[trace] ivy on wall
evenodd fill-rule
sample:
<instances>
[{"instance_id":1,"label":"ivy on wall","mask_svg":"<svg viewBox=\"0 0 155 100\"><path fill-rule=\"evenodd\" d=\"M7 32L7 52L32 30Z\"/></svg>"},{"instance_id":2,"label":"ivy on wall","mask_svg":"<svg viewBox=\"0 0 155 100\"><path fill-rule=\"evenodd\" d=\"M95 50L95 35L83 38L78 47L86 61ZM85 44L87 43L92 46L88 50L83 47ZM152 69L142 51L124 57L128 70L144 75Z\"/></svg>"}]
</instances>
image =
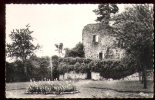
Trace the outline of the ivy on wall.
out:
<instances>
[{"instance_id":1,"label":"ivy on wall","mask_svg":"<svg viewBox=\"0 0 155 100\"><path fill-rule=\"evenodd\" d=\"M72 71L76 72L77 73L88 73L89 71L93 72L97 72L100 73L101 76L108 79L108 78L119 79L123 78L136 72L137 72L137 68L135 63L133 62L135 61L129 60L126 58L125 58L122 60L94 60L82 58L76 57L77 58L70 57L66 57L68 58L60 58L58 59L59 65L58 63L57 70L58 70L60 75L64 75L64 74L69 72ZM127 61L129 62L126 62Z\"/></svg>"}]
</instances>

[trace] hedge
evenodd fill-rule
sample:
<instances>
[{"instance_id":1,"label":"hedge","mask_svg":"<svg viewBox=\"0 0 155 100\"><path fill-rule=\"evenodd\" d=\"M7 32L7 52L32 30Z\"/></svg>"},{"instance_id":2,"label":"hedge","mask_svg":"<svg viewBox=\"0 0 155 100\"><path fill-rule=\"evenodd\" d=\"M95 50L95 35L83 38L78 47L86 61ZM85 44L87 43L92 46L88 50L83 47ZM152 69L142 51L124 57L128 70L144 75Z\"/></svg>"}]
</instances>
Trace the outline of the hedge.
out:
<instances>
[{"instance_id":1,"label":"hedge","mask_svg":"<svg viewBox=\"0 0 155 100\"><path fill-rule=\"evenodd\" d=\"M107 60L95 60L83 58L76 57L76 58L71 57L68 57L64 58L59 58L57 62L59 62L57 68L59 72L59 74L63 75L64 74L71 71L75 71L77 73L87 73L91 71L100 73L101 76L105 78L120 79L132 74L136 72L137 70L137 68L135 62L131 60L128 59L130 58L125 58L121 60L113 60L115 59Z\"/></svg>"}]
</instances>

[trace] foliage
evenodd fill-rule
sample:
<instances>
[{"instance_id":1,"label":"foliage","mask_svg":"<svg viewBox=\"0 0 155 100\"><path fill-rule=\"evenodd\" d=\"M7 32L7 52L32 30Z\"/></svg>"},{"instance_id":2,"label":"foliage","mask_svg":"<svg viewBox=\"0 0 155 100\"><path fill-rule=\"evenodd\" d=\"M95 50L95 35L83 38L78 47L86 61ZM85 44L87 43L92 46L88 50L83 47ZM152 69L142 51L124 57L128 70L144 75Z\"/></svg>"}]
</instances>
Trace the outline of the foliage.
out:
<instances>
[{"instance_id":1,"label":"foliage","mask_svg":"<svg viewBox=\"0 0 155 100\"><path fill-rule=\"evenodd\" d=\"M24 67L25 78L28 78L29 77L27 71L28 70L26 66L26 63L30 56L34 55L34 51L38 49L39 47L39 45L36 45L36 46L32 43L33 39L34 38L30 35L34 32L32 31L30 31L29 28L30 26L27 25L26 28L18 29L15 30L14 28L13 30L10 35L9 35L12 41L12 43L7 43L6 45L7 49L6 47L7 56L12 58L15 57L17 61L18 60L21 60L23 65L20 67Z\"/></svg>"},{"instance_id":2,"label":"foliage","mask_svg":"<svg viewBox=\"0 0 155 100\"><path fill-rule=\"evenodd\" d=\"M63 48L63 43L58 43L60 44L55 44L56 49L57 47L56 51L58 51L59 57L61 56Z\"/></svg>"},{"instance_id":3,"label":"foliage","mask_svg":"<svg viewBox=\"0 0 155 100\"><path fill-rule=\"evenodd\" d=\"M48 57L42 58L44 57L40 58L39 57L39 62L40 66L39 75L43 78L41 79L46 78L50 78L50 73L49 62L49 58Z\"/></svg>"},{"instance_id":4,"label":"foliage","mask_svg":"<svg viewBox=\"0 0 155 100\"><path fill-rule=\"evenodd\" d=\"M126 11L118 15L113 18L115 21L114 26L116 30L116 32L115 33L118 38L119 39L123 42L124 46L123 44L122 48L126 49L128 55L132 55L138 65L137 65L139 72L141 72L143 73L142 78L144 81L144 88L148 87L147 86L146 79L146 70L149 69L153 69L153 53L154 45L153 38L154 34L153 19L154 19L153 14L153 6L151 6L148 4L136 4L138 5L133 5L133 7L131 8L127 8Z\"/></svg>"},{"instance_id":5,"label":"foliage","mask_svg":"<svg viewBox=\"0 0 155 100\"><path fill-rule=\"evenodd\" d=\"M28 92L26 93L31 93L31 94L35 93L42 94L60 94L66 92L72 92L76 91L76 87L72 84L68 82L62 82L58 81L60 82L56 81L52 82L53 81L48 81L46 82L38 82L40 83L35 82L31 83L29 87L28 87L26 91Z\"/></svg>"},{"instance_id":6,"label":"foliage","mask_svg":"<svg viewBox=\"0 0 155 100\"><path fill-rule=\"evenodd\" d=\"M132 74L138 71L137 66L136 68L137 64L133 59L132 56L127 56L129 57L126 57L121 60L95 60L79 58L70 58L72 57L66 58L61 58L61 61L59 61L58 70L59 68L59 74L64 75L62 74L67 73L71 71L75 71L77 73L87 73L87 74L91 72L91 71L100 73L101 76L108 79L109 78L116 79L120 79ZM73 61L74 61L74 63L70 63ZM80 61L82 62L79 62Z\"/></svg>"},{"instance_id":7,"label":"foliage","mask_svg":"<svg viewBox=\"0 0 155 100\"><path fill-rule=\"evenodd\" d=\"M67 65L67 72L69 72L74 71L74 65Z\"/></svg>"},{"instance_id":8,"label":"foliage","mask_svg":"<svg viewBox=\"0 0 155 100\"><path fill-rule=\"evenodd\" d=\"M35 46L32 42L33 41L33 37L30 35L34 32L29 30L29 26L27 24L26 28L18 29L15 30L14 28L13 30L10 35L9 35L12 41L11 45L10 43L7 43L7 51L6 49L7 53L7 56L11 57L15 57L20 60L24 61L25 60L29 57L34 54L34 50L38 49L39 47L39 45Z\"/></svg>"},{"instance_id":9,"label":"foliage","mask_svg":"<svg viewBox=\"0 0 155 100\"><path fill-rule=\"evenodd\" d=\"M71 58L73 57L63 58L59 59L57 56L53 56L55 57L51 57L55 60L52 62L55 63L54 61L58 62L60 63L55 64L55 66L53 69L53 73L54 79L58 78L59 74L62 75L63 75L72 71L74 71L77 73L87 73L92 71L95 72L99 72L102 77L107 78L120 79L127 76L132 74L138 71L137 67L136 67L137 65L133 59L132 55L125 58L120 61L116 60L95 60L79 58ZM44 58L33 57L29 60L30 62L28 63L27 61L28 71L29 77L32 79L38 80L42 80L43 78L50 79L50 72L51 74L49 67L49 58L43 57ZM9 81L22 81L23 77L23 69L20 64L22 64L22 62L17 62L12 64L6 63L6 80ZM74 61L74 63L71 62ZM58 61L59 60L61 61ZM82 62L79 62L80 61Z\"/></svg>"},{"instance_id":10,"label":"foliage","mask_svg":"<svg viewBox=\"0 0 155 100\"><path fill-rule=\"evenodd\" d=\"M53 76L52 74L54 80L55 79L59 80L59 76L60 72L59 74L60 69L58 67L59 63L60 65L59 61L59 57L57 55L53 55L55 56L52 56L52 72Z\"/></svg>"},{"instance_id":11,"label":"foliage","mask_svg":"<svg viewBox=\"0 0 155 100\"><path fill-rule=\"evenodd\" d=\"M138 66L144 65L150 68L153 63L153 47L154 49L153 42L153 36L154 34L153 29L154 31L153 24L153 8L150 6L146 4L143 5L133 5L133 7L131 8L129 8L124 12L118 15L113 18L115 20L114 27L116 28L116 32L118 39L119 39L125 44L121 47L125 49L126 49L127 53L133 55L133 57L138 61L136 62L141 65Z\"/></svg>"},{"instance_id":12,"label":"foliage","mask_svg":"<svg viewBox=\"0 0 155 100\"><path fill-rule=\"evenodd\" d=\"M53 61L58 61L59 57L57 55L53 55L55 56L52 56L52 61L55 62Z\"/></svg>"},{"instance_id":13,"label":"foliage","mask_svg":"<svg viewBox=\"0 0 155 100\"><path fill-rule=\"evenodd\" d=\"M127 76L132 74L135 73L136 69L135 71L134 63L133 62L129 65L127 65L122 61L112 60L101 60L103 61L99 60L95 60L97 61L92 61L90 64L91 67L90 67L92 71L97 72L99 72L101 76L108 79L109 78L116 79L120 79ZM129 68L128 66L129 66L131 67ZM132 63L133 65L131 65Z\"/></svg>"},{"instance_id":14,"label":"foliage","mask_svg":"<svg viewBox=\"0 0 155 100\"><path fill-rule=\"evenodd\" d=\"M52 56L52 63L53 67L57 67L59 62L58 59L59 61L59 57L57 55L53 55L55 56Z\"/></svg>"},{"instance_id":15,"label":"foliage","mask_svg":"<svg viewBox=\"0 0 155 100\"><path fill-rule=\"evenodd\" d=\"M8 62L6 62L5 67L5 74L6 82L12 81L13 80L13 76L12 78L14 72L12 64L11 64Z\"/></svg>"},{"instance_id":16,"label":"foliage","mask_svg":"<svg viewBox=\"0 0 155 100\"><path fill-rule=\"evenodd\" d=\"M34 56L29 59L29 64L30 62L29 66L32 66L30 68L32 69L29 70L29 74L32 76L29 78L34 78L36 80L41 80L45 78L48 79L50 78L50 75L51 71L49 65L50 67L49 58L50 57L38 57Z\"/></svg>"},{"instance_id":17,"label":"foliage","mask_svg":"<svg viewBox=\"0 0 155 100\"><path fill-rule=\"evenodd\" d=\"M117 13L119 9L118 8L116 4L99 4L98 7L99 8L92 11L95 12L96 15L98 15L97 19L96 20L96 21L103 22L107 24L108 24L110 19L110 15L113 14Z\"/></svg>"},{"instance_id":18,"label":"foliage","mask_svg":"<svg viewBox=\"0 0 155 100\"><path fill-rule=\"evenodd\" d=\"M62 75L66 74L64 73L67 72L67 64L63 62L61 62L58 67L58 70L61 75Z\"/></svg>"},{"instance_id":19,"label":"foliage","mask_svg":"<svg viewBox=\"0 0 155 100\"><path fill-rule=\"evenodd\" d=\"M6 61L5 70L6 73L5 74L6 78L6 82L14 82L25 81L25 75L23 74L24 72L24 70L22 66L22 62L20 61L16 61L11 63L7 62Z\"/></svg>"},{"instance_id":20,"label":"foliage","mask_svg":"<svg viewBox=\"0 0 155 100\"><path fill-rule=\"evenodd\" d=\"M87 70L85 70L89 67L87 67L87 63L91 62L90 61L90 59L86 59L77 57L76 58L72 57L68 57L64 58L60 58L59 60L59 64L58 68L61 74L62 73L63 74L71 71L75 71L77 73L86 73ZM64 69L65 67L65 71ZM60 68L61 67L63 68Z\"/></svg>"},{"instance_id":21,"label":"foliage","mask_svg":"<svg viewBox=\"0 0 155 100\"><path fill-rule=\"evenodd\" d=\"M76 62L74 66L74 69L76 73L79 73L80 71L80 63L78 62Z\"/></svg>"},{"instance_id":22,"label":"foliage","mask_svg":"<svg viewBox=\"0 0 155 100\"><path fill-rule=\"evenodd\" d=\"M76 46L70 50L71 49L66 48L65 50L66 54L65 52L65 57L84 57L84 52L83 48L84 50L83 44L79 42L80 43L76 44Z\"/></svg>"},{"instance_id":23,"label":"foliage","mask_svg":"<svg viewBox=\"0 0 155 100\"><path fill-rule=\"evenodd\" d=\"M43 78L50 79L50 75L51 71L49 67L49 58L47 57L42 57L40 58L35 56L31 56L33 57L29 57L31 58L25 62L25 66L27 67L27 72L28 76L27 76L29 79L40 80L45 79ZM27 81L25 77L26 77L24 74L24 70L23 65L21 61L16 61L11 63L7 62L6 63L6 82L10 82L23 81Z\"/></svg>"}]
</instances>

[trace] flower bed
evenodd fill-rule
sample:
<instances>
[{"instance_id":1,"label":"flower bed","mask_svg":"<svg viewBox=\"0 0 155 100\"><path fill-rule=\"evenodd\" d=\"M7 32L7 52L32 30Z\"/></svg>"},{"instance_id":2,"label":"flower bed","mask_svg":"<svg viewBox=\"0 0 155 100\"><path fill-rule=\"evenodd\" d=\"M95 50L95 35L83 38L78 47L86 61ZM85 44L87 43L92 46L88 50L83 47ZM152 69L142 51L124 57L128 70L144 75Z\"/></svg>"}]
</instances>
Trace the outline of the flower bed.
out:
<instances>
[{"instance_id":1,"label":"flower bed","mask_svg":"<svg viewBox=\"0 0 155 100\"><path fill-rule=\"evenodd\" d=\"M71 82L65 81L46 81L42 82L31 82L31 83L27 89L26 88L26 93L31 94L56 94L69 93L73 93L77 92L76 88Z\"/></svg>"}]
</instances>

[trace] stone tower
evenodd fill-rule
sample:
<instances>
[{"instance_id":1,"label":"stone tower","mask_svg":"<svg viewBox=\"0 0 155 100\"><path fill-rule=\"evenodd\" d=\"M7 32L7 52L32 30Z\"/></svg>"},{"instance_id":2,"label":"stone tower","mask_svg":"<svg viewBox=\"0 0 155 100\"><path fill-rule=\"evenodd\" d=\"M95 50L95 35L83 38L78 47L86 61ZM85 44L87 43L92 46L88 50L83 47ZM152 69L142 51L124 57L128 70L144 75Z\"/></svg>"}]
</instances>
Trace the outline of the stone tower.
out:
<instances>
[{"instance_id":1,"label":"stone tower","mask_svg":"<svg viewBox=\"0 0 155 100\"><path fill-rule=\"evenodd\" d=\"M111 30L113 29L107 28L107 25L102 25L98 23L94 24L89 24L84 27L82 35L82 40L84 47L85 56L86 58L95 59L119 59L123 57L125 53L124 53L125 51L124 50L119 48L117 45L119 41L117 40L116 39L113 35L114 34L110 34L114 31Z\"/></svg>"}]
</instances>

